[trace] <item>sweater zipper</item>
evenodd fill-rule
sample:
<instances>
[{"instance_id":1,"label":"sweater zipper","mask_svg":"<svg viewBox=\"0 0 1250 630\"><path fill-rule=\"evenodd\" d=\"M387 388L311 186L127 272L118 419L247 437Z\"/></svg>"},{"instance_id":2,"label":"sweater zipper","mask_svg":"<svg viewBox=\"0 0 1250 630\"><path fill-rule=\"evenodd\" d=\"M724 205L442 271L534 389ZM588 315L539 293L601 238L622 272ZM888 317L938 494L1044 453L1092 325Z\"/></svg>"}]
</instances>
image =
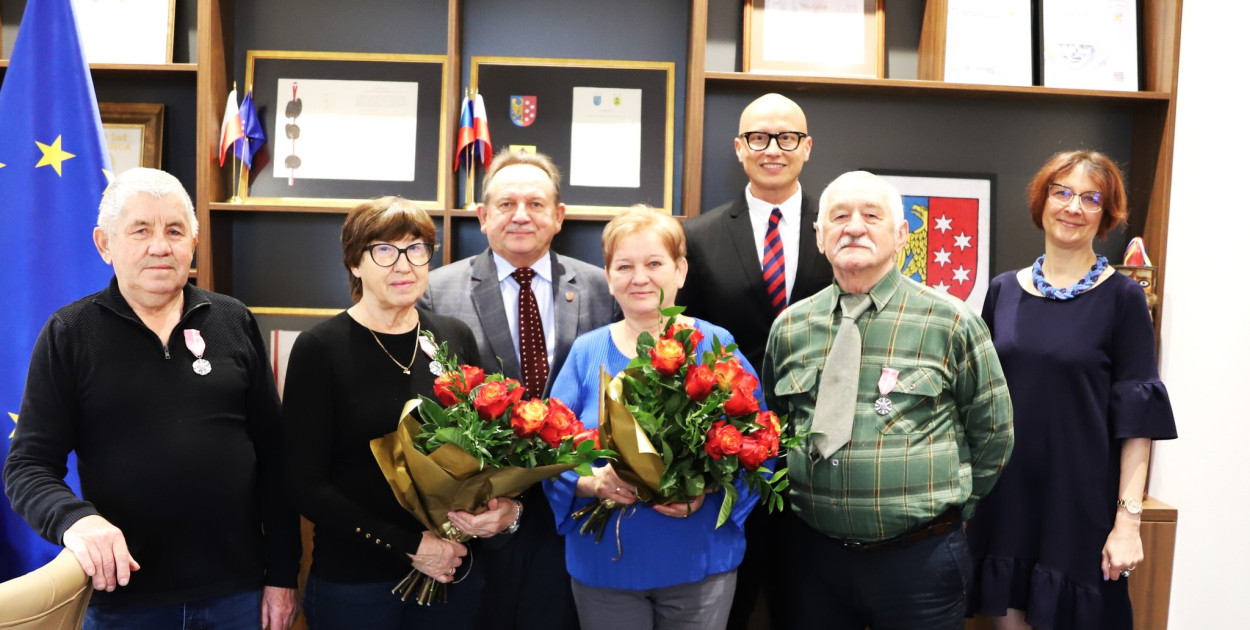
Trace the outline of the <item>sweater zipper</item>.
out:
<instances>
[{"instance_id":1,"label":"sweater zipper","mask_svg":"<svg viewBox=\"0 0 1250 630\"><path fill-rule=\"evenodd\" d=\"M140 326L155 338L157 334L149 328L138 318L120 312L107 305L103 305L107 308L119 316ZM173 330L176 331L181 327L189 315L196 310L211 303L206 301L195 304L185 311L181 317ZM158 343L160 343L165 359L168 360L172 359L169 345L160 341L159 337L157 337Z\"/></svg>"}]
</instances>

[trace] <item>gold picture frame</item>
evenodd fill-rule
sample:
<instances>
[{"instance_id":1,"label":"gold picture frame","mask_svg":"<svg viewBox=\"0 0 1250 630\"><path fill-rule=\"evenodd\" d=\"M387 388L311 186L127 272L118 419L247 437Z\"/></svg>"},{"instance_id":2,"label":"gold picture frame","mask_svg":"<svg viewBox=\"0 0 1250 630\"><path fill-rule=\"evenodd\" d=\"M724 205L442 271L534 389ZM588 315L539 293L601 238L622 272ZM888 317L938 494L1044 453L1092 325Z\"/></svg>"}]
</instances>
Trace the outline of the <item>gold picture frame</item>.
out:
<instances>
[{"instance_id":1,"label":"gold picture frame","mask_svg":"<svg viewBox=\"0 0 1250 630\"><path fill-rule=\"evenodd\" d=\"M885 78L884 0L862 0L862 12L840 13L832 5L808 7L794 0L744 0L743 71L758 73ZM857 42L862 35L863 48L840 49L829 42ZM802 33L803 29L820 30L821 36Z\"/></svg>"},{"instance_id":2,"label":"gold picture frame","mask_svg":"<svg viewBox=\"0 0 1250 630\"><path fill-rule=\"evenodd\" d=\"M239 88L240 99L249 87L266 142L254 159L251 169L244 168L239 190L241 204L348 207L381 194L399 194L424 207L445 208L447 199L442 175L449 166L446 148L446 92L447 56L433 55L263 50L248 50L246 80ZM289 160L296 155L294 140L311 137L296 127L295 138L288 136L288 128L305 123L309 109L302 105L304 95L279 94L279 86L294 83L292 77L302 81L305 96L308 86L321 82L371 81L381 84L416 84L416 112L413 119L414 167L413 181L375 179L369 171L361 178L299 176L300 171L309 172L303 159L292 170ZM376 152L355 147L354 163L366 171L382 158ZM361 137L359 146L379 148L387 138ZM274 175L294 171L295 177ZM307 144L301 144L300 152L310 150ZM296 118L286 118L286 113L296 113ZM301 104L290 110L297 98ZM376 164L379 170L388 164Z\"/></svg>"},{"instance_id":3,"label":"gold picture frame","mask_svg":"<svg viewBox=\"0 0 1250 630\"><path fill-rule=\"evenodd\" d=\"M671 62L475 56L470 59L470 87L481 94L490 114L491 136L496 155L506 147L534 148L552 158L565 176L560 192L568 213L583 215L614 215L637 203L645 203L673 214L674 152L675 64ZM597 184L577 185L573 157L574 150L573 129L577 98L586 98L589 90L619 90L630 90L639 95L639 162L637 187ZM513 99L532 99L533 117L522 121L513 120Z\"/></svg>"},{"instance_id":4,"label":"gold picture frame","mask_svg":"<svg viewBox=\"0 0 1250 630\"><path fill-rule=\"evenodd\" d=\"M100 102L99 107L112 169L115 174L136 166L162 168L162 155L164 120L164 105L157 103L124 103Z\"/></svg>"}]
</instances>

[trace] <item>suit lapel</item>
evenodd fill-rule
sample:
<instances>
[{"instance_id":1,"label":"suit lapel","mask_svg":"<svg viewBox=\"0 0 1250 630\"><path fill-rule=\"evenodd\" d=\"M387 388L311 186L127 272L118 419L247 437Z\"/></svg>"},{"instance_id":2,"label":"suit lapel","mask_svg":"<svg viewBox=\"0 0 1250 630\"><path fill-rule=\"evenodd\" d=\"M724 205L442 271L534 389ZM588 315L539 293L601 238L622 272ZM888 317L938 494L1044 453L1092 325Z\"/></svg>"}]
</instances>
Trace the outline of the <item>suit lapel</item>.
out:
<instances>
[{"instance_id":1,"label":"suit lapel","mask_svg":"<svg viewBox=\"0 0 1250 630\"><path fill-rule=\"evenodd\" d=\"M491 357L483 357L484 362L497 357L502 361L501 369L507 375L520 375L519 359L517 358L497 276L497 270L490 249L475 258L472 267L471 296L476 313L490 346Z\"/></svg>"},{"instance_id":2,"label":"suit lapel","mask_svg":"<svg viewBox=\"0 0 1250 630\"><path fill-rule=\"evenodd\" d=\"M760 263L745 197L743 196L734 204L726 214L728 232L745 277L748 281L750 292L758 294L766 294Z\"/></svg>"},{"instance_id":3,"label":"suit lapel","mask_svg":"<svg viewBox=\"0 0 1250 630\"><path fill-rule=\"evenodd\" d=\"M560 258L553 250L550 254L552 263L553 305L554 309L556 330L554 357L566 357L578 332L578 324L581 318L584 299L576 272L562 263ZM550 380L554 380L554 372Z\"/></svg>"}]
</instances>

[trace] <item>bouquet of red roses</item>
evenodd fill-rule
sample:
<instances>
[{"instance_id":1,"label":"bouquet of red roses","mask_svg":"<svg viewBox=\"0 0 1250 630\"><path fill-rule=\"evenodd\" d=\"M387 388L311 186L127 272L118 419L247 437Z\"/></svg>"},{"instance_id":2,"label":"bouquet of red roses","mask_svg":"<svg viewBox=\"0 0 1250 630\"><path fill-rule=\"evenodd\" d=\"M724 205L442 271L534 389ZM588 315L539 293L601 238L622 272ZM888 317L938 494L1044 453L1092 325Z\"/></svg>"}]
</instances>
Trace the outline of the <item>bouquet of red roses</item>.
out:
<instances>
[{"instance_id":1,"label":"bouquet of red roses","mask_svg":"<svg viewBox=\"0 0 1250 630\"><path fill-rule=\"evenodd\" d=\"M640 500L663 504L685 501L722 488L725 492L717 520L717 528L727 521L738 496L733 480L740 473L748 488L757 491L770 511L783 508L782 493L788 485L785 468L773 472L762 466L768 458L778 456L781 448L792 446L798 439L786 436L782 419L771 411L761 411L754 393L759 383L733 355L736 345L723 346L714 337L711 351L696 357L696 349L703 336L697 329L674 321L685 307L671 307L659 311L667 319L663 336L657 340L644 331L637 340L637 356L601 392L600 429L604 446L619 453L614 469L620 477L637 487ZM573 514L574 518L586 518L579 531L600 536L617 504L607 500L593 503Z\"/></svg>"},{"instance_id":2,"label":"bouquet of red roses","mask_svg":"<svg viewBox=\"0 0 1250 630\"><path fill-rule=\"evenodd\" d=\"M433 358L442 369L433 386L438 403L423 396L405 403L397 431L371 441L370 446L399 503L431 531L447 539L462 543L470 539L447 519L448 511L481 511L491 498L515 497L534 483L572 469L589 475L591 461L614 454L599 447L598 430L587 431L575 414L558 400L521 399L525 391L518 381L497 374L487 375L478 367L460 364L443 343ZM415 569L392 590L405 599L416 589L420 604L430 604L442 584ZM427 343L433 344L432 334L426 332Z\"/></svg>"}]
</instances>

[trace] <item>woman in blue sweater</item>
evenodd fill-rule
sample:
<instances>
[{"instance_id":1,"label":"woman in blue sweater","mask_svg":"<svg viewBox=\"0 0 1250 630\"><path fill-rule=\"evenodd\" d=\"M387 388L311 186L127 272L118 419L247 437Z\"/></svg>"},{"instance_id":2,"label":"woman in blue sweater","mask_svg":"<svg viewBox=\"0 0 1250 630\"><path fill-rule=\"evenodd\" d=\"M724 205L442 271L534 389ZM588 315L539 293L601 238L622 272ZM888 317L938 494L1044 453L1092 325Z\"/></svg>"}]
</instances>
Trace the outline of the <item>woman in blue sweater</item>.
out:
<instances>
[{"instance_id":1,"label":"woman in blue sweater","mask_svg":"<svg viewBox=\"0 0 1250 630\"><path fill-rule=\"evenodd\" d=\"M715 525L724 490L684 503L668 505L639 505L611 517L607 539L597 544L593 535L580 535L570 514L599 498L627 505L637 502L634 486L620 479L609 464L596 468L594 475L580 478L571 472L544 485L561 533L566 535L566 556L582 630L724 629L745 545L743 523L759 497L737 482L738 497L730 520L718 529ZM568 405L589 428L597 427L600 368L617 375L636 354L637 337L644 331L659 339L664 321L657 309L670 306L684 282L687 268L684 233L677 220L648 208L631 208L606 225L602 243L610 291L620 306L625 319L579 336L553 385L551 395ZM726 346L734 341L728 331L705 321L681 316L678 321L693 326L704 335L696 353L710 351L713 337ZM753 376L754 370L739 352L734 355Z\"/></svg>"}]
</instances>

